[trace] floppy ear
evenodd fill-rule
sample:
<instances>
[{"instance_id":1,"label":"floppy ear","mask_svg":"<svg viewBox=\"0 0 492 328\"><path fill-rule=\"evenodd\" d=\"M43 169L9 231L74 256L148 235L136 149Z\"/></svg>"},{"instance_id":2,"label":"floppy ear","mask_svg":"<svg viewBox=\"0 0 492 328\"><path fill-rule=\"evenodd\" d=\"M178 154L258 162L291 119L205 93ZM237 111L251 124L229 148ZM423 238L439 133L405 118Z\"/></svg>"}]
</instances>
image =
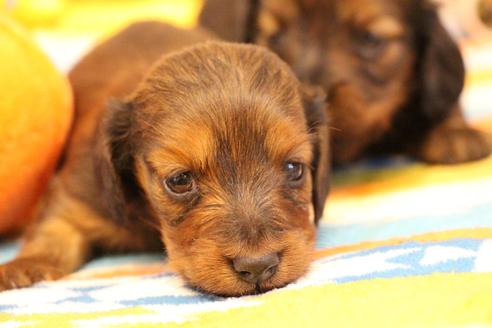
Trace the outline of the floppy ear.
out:
<instances>
[{"instance_id":1,"label":"floppy ear","mask_svg":"<svg viewBox=\"0 0 492 328\"><path fill-rule=\"evenodd\" d=\"M322 216L326 199L328 195L330 187L331 163L329 136L329 123L326 112L327 103L326 102L326 96L322 89L302 86L301 90L303 98L304 111L309 130L313 137L313 160L311 164L311 170L313 181L312 199L315 213L315 223L317 224Z\"/></svg>"},{"instance_id":2,"label":"floppy ear","mask_svg":"<svg viewBox=\"0 0 492 328\"><path fill-rule=\"evenodd\" d=\"M98 162L98 169L96 170L100 175L102 198L111 217L118 221L127 219L129 214L127 210L131 201L138 194L139 190L133 171L134 162L132 152L132 146L130 142L132 115L132 104L113 100L110 100L102 125L102 155Z\"/></svg>"},{"instance_id":3,"label":"floppy ear","mask_svg":"<svg viewBox=\"0 0 492 328\"><path fill-rule=\"evenodd\" d=\"M417 95L421 112L424 116L432 124L440 121L446 117L451 111L458 101L463 88L465 71L462 56L459 49L440 21L436 7L427 1L420 1L420 7L421 18L415 21L414 24L417 31L417 68L418 80Z\"/></svg>"},{"instance_id":4,"label":"floppy ear","mask_svg":"<svg viewBox=\"0 0 492 328\"><path fill-rule=\"evenodd\" d=\"M228 41L254 43L267 45L269 38L278 33L282 25L297 15L298 11L297 1L293 0L206 0L202 9L199 19L200 25L212 31L224 40Z\"/></svg>"},{"instance_id":5,"label":"floppy ear","mask_svg":"<svg viewBox=\"0 0 492 328\"><path fill-rule=\"evenodd\" d=\"M206 0L202 9L199 19L200 25L212 31L221 38L227 41L244 42L252 42L252 36L255 29L257 12L260 0Z\"/></svg>"},{"instance_id":6,"label":"floppy ear","mask_svg":"<svg viewBox=\"0 0 492 328\"><path fill-rule=\"evenodd\" d=\"M289 26L290 22L295 20L300 14L300 4L298 0L260 0L256 12L254 23L254 29L252 33L253 38L252 40L257 44L267 46L271 43L271 39L282 34L284 28Z\"/></svg>"}]
</instances>

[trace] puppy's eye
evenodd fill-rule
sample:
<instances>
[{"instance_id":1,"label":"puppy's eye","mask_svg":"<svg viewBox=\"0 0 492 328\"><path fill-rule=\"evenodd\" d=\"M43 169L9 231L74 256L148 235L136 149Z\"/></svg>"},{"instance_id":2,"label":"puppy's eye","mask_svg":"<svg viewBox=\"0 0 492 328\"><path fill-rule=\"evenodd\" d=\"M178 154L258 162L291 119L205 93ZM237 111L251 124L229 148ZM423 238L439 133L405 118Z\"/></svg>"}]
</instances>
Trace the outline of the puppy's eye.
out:
<instances>
[{"instance_id":1,"label":"puppy's eye","mask_svg":"<svg viewBox=\"0 0 492 328\"><path fill-rule=\"evenodd\" d=\"M361 35L361 40L366 46L377 47L381 46L385 41L385 39L376 34L369 31L364 31Z\"/></svg>"},{"instance_id":2,"label":"puppy's eye","mask_svg":"<svg viewBox=\"0 0 492 328\"><path fill-rule=\"evenodd\" d=\"M175 194L184 194L193 191L195 188L195 182L193 176L190 172L183 172L172 176L165 180L165 186L168 191Z\"/></svg>"},{"instance_id":3,"label":"puppy's eye","mask_svg":"<svg viewBox=\"0 0 492 328\"><path fill-rule=\"evenodd\" d=\"M289 181L300 181L304 174L304 166L302 163L294 162L287 162L285 165L284 169L286 173L287 177Z\"/></svg>"},{"instance_id":4,"label":"puppy's eye","mask_svg":"<svg viewBox=\"0 0 492 328\"><path fill-rule=\"evenodd\" d=\"M365 30L367 31L359 31L358 36L356 39L358 44L357 50L360 55L365 58L374 58L380 55L385 48L388 43L387 39L375 33Z\"/></svg>"}]
</instances>

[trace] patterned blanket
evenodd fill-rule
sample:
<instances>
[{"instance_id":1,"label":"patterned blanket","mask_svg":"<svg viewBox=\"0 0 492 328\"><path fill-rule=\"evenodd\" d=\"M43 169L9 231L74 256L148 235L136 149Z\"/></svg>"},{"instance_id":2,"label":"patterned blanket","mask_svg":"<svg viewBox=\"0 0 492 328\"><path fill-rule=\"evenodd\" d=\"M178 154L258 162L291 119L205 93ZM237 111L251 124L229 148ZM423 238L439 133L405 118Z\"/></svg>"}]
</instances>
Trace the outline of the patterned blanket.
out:
<instances>
[{"instance_id":1,"label":"patterned blanket","mask_svg":"<svg viewBox=\"0 0 492 328\"><path fill-rule=\"evenodd\" d=\"M419 164L403 162L384 167L387 163L369 163L337 173L335 190L327 207L327 215L320 226L315 260L308 275L290 286L261 295L236 298L223 298L200 294L187 288L179 277L167 267L165 258L159 254L115 256L96 260L63 281L38 284L31 288L0 293L0 326L12 327L27 326L51 327L94 326L124 327L137 325L175 327L248 327L259 325L273 327L330 326L343 327L492 327L492 203L492 158L481 162L453 167L429 167ZM2 260L12 257L17 245L5 245L2 250Z\"/></svg>"},{"instance_id":2,"label":"patterned blanket","mask_svg":"<svg viewBox=\"0 0 492 328\"><path fill-rule=\"evenodd\" d=\"M42 283L30 288L0 293L0 327L211 327L372 327L492 327L492 158L469 164L454 166L427 166L401 158L370 160L335 172L334 185L318 234L315 260L308 275L289 286L256 296L225 298L201 294L186 287L183 282L168 266L164 254L134 254L108 257L95 260L67 278L57 282ZM489 94L492 87L492 61L492 48L482 47L477 51L472 44L465 49L471 71L464 100L468 116L479 126L492 130L492 107ZM15 243L0 246L0 263L12 258L19 245Z\"/></svg>"}]
</instances>

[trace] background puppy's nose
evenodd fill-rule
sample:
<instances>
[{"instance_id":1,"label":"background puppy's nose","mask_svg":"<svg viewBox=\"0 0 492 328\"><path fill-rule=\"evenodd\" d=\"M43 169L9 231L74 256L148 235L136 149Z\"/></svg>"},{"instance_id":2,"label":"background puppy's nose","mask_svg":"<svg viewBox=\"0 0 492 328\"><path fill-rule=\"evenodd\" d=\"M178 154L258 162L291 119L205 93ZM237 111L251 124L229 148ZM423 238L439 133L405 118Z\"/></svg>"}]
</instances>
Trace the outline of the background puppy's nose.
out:
<instances>
[{"instance_id":1,"label":"background puppy's nose","mask_svg":"<svg viewBox=\"0 0 492 328\"><path fill-rule=\"evenodd\" d=\"M241 279L248 282L256 284L268 279L275 274L280 261L279 257L277 253L272 253L259 257L239 257L235 258L232 262L234 270L237 272Z\"/></svg>"}]
</instances>

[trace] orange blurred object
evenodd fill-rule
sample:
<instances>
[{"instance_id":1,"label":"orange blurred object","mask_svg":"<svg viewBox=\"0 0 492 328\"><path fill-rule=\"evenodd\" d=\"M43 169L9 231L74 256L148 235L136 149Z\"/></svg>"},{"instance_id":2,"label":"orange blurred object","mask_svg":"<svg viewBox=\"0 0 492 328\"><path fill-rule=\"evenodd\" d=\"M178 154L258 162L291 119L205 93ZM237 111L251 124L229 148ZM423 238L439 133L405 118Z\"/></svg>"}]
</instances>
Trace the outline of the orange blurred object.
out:
<instances>
[{"instance_id":1,"label":"orange blurred object","mask_svg":"<svg viewBox=\"0 0 492 328\"><path fill-rule=\"evenodd\" d=\"M55 167L61 152L71 124L73 114L71 89L65 77L57 71L46 55L42 52L28 34L13 21L6 17L0 15L0 178L0 235L20 229L30 219L38 201Z\"/></svg>"}]
</instances>

